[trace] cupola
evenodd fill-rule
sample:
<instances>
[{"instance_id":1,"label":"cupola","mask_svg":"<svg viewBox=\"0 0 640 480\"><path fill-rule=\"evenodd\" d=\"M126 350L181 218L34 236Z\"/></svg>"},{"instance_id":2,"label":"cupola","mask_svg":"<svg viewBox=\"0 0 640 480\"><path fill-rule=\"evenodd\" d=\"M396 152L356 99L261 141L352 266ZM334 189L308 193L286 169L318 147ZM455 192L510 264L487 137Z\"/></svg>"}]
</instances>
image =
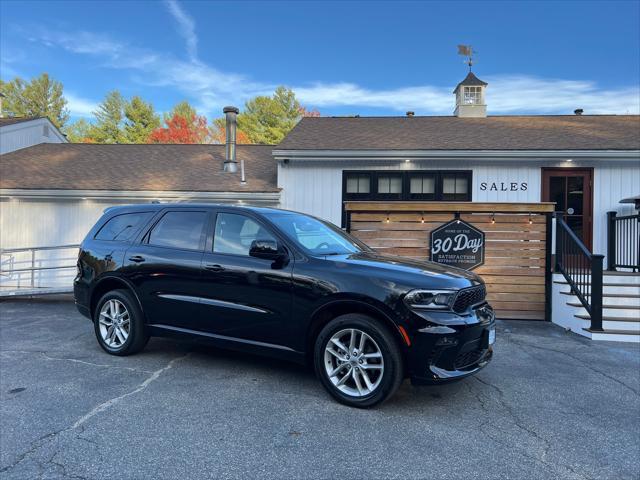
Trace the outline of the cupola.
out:
<instances>
[{"instance_id":1,"label":"cupola","mask_svg":"<svg viewBox=\"0 0 640 480\"><path fill-rule=\"evenodd\" d=\"M455 116L463 118L486 117L485 91L487 83L479 79L470 71L464 80L457 85L453 93L456 95L456 107L454 113Z\"/></svg>"}]
</instances>

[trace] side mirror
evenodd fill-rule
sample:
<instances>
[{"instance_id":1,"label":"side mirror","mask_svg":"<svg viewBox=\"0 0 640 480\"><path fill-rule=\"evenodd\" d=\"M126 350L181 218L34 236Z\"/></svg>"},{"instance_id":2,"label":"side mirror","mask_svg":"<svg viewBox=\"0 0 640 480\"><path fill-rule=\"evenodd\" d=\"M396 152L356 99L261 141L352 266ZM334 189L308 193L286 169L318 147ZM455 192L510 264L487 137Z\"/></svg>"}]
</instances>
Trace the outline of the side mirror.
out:
<instances>
[{"instance_id":1,"label":"side mirror","mask_svg":"<svg viewBox=\"0 0 640 480\"><path fill-rule=\"evenodd\" d=\"M250 246L249 255L256 258L271 260L277 260L282 258L286 255L284 249L278 247L277 241L272 240L268 240L253 240Z\"/></svg>"}]
</instances>

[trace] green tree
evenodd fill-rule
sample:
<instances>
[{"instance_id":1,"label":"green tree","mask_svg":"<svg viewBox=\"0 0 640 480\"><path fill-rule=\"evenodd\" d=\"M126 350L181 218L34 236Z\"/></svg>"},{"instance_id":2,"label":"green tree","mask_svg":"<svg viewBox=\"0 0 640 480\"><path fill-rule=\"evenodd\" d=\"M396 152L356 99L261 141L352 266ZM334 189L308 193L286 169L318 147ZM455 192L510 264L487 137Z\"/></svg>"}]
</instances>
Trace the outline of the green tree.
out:
<instances>
[{"instance_id":1,"label":"green tree","mask_svg":"<svg viewBox=\"0 0 640 480\"><path fill-rule=\"evenodd\" d=\"M91 135L92 125L86 120L82 118L73 123L69 124L64 128L64 132L67 136L67 139L72 143L95 143Z\"/></svg>"},{"instance_id":2,"label":"green tree","mask_svg":"<svg viewBox=\"0 0 640 480\"><path fill-rule=\"evenodd\" d=\"M66 106L68 101L63 97L63 84L52 79L46 72L28 82L18 76L9 82L0 82L0 90L5 96L2 109L16 116L39 117L47 117L59 128L63 127L69 118L69 112Z\"/></svg>"},{"instance_id":3,"label":"green tree","mask_svg":"<svg viewBox=\"0 0 640 480\"><path fill-rule=\"evenodd\" d=\"M160 118L155 112L152 104L144 101L141 97L135 96L124 106L124 115L125 115L123 135L127 143L146 143L152 131L160 127Z\"/></svg>"},{"instance_id":4,"label":"green tree","mask_svg":"<svg viewBox=\"0 0 640 480\"><path fill-rule=\"evenodd\" d=\"M164 121L165 123L169 122L176 116L182 117L188 121L192 121L190 120L198 117L196 109L187 102L189 101L183 101L178 103L174 106L170 112L164 114Z\"/></svg>"},{"instance_id":5,"label":"green tree","mask_svg":"<svg viewBox=\"0 0 640 480\"><path fill-rule=\"evenodd\" d=\"M246 134L252 143L278 144L298 122L302 116L302 108L291 89L281 86L275 90L273 96L258 96L246 102L244 112L238 116L238 128Z\"/></svg>"},{"instance_id":6,"label":"green tree","mask_svg":"<svg viewBox=\"0 0 640 480\"><path fill-rule=\"evenodd\" d=\"M115 90L108 93L103 101L93 113L95 117L96 121L90 130L90 137L98 143L126 143L126 138L124 134L124 130L125 108L126 102L119 91Z\"/></svg>"}]
</instances>

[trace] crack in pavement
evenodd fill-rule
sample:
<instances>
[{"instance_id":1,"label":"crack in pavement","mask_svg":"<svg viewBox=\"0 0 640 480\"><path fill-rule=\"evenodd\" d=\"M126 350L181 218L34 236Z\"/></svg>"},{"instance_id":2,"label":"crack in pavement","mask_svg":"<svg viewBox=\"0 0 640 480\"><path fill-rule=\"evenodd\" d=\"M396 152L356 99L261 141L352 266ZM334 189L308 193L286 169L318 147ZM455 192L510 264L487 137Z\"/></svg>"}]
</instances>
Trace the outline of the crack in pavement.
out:
<instances>
[{"instance_id":1,"label":"crack in pavement","mask_svg":"<svg viewBox=\"0 0 640 480\"><path fill-rule=\"evenodd\" d=\"M595 368L580 358L563 351L531 344L529 343L512 340L512 344L513 343L522 347L527 347L560 354L564 355L574 360L586 368L607 378L621 385L632 392L637 396L640 396L640 392L624 382L602 371Z\"/></svg>"},{"instance_id":2,"label":"crack in pavement","mask_svg":"<svg viewBox=\"0 0 640 480\"><path fill-rule=\"evenodd\" d=\"M67 361L96 367L120 369L140 373L150 374L154 373L153 371L131 367L127 367L109 364L100 364L86 361L74 358L58 357L54 357L43 351L17 350L5 350L0 353L3 356L8 353L31 354L40 354L45 360L56 361ZM9 356L4 358L10 358Z\"/></svg>"},{"instance_id":3,"label":"crack in pavement","mask_svg":"<svg viewBox=\"0 0 640 480\"><path fill-rule=\"evenodd\" d=\"M173 367L175 363L187 358L192 352L188 352L183 355L175 358L170 361L163 367L155 371L134 389L130 391L101 403L92 409L69 426L46 434L31 442L28 449L18 455L16 459L8 465L0 469L0 474L11 470L40 449L66 432L80 428L84 431L82 425L95 416L104 411L128 397L136 394L146 389L149 385L155 381L165 372ZM56 464L52 460L58 452L57 449L53 456L46 463ZM89 441L87 438L80 437L82 440ZM41 462L35 460L40 466ZM40 352L28 352L31 353L42 353ZM84 478L82 477L70 477L73 478ZM64 467L61 463L59 466Z\"/></svg>"},{"instance_id":4,"label":"crack in pavement","mask_svg":"<svg viewBox=\"0 0 640 480\"><path fill-rule=\"evenodd\" d=\"M185 355L175 358L162 368L153 372L152 375L143 382L135 389L131 391L102 403L80 418L73 424L71 428L74 429L79 427L94 416L119 402L125 398L140 392L144 390L161 375L166 371L172 368L175 363L188 357L192 353L188 351Z\"/></svg>"},{"instance_id":5,"label":"crack in pavement","mask_svg":"<svg viewBox=\"0 0 640 480\"><path fill-rule=\"evenodd\" d=\"M577 472L571 467L567 465L549 463L546 459L547 455L551 449L551 445L549 441L532 428L524 424L522 420L516 413L510 405L506 402L504 393L501 388L487 381L483 380L478 376L472 376L476 381L495 390L498 394L497 403L505 410L515 426L532 436L536 440L543 444L543 449L541 454L537 456L531 455L528 451L521 449L516 446L516 448L522 455L543 465L556 474L558 468L563 468L569 471L573 475L583 479L592 480L592 478L582 473ZM491 422L488 420L481 424L479 428L490 438L496 442L511 447L515 445L505 443L502 438L494 437L491 433L484 428ZM489 412L485 402L481 397L480 392L475 392L468 383L468 388L478 401L481 407L485 412ZM496 427L504 433L509 433L498 427Z\"/></svg>"}]
</instances>

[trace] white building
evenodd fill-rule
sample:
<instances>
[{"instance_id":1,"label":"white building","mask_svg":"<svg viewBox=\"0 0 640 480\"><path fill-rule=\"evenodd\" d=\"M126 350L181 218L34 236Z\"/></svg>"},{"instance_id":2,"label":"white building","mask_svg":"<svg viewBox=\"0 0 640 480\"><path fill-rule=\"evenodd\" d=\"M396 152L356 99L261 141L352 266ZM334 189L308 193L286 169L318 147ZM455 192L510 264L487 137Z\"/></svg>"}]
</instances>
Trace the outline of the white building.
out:
<instances>
[{"instance_id":1,"label":"white building","mask_svg":"<svg viewBox=\"0 0 640 480\"><path fill-rule=\"evenodd\" d=\"M53 124L48 118L40 117L31 118L27 117L0 117L0 154L4 154L35 145L43 143L67 143L67 139Z\"/></svg>"},{"instance_id":2,"label":"white building","mask_svg":"<svg viewBox=\"0 0 640 480\"><path fill-rule=\"evenodd\" d=\"M304 118L274 150L273 154L278 163L278 185L282 190L281 207L318 215L339 225L343 222L342 203L347 200L404 200L495 202L555 202L575 231L594 252L606 254L606 211L633 214L633 204L620 205L620 199L640 194L640 117L636 115L582 115L580 109L573 115L487 116L484 101L486 84L470 73L456 88L455 115L419 117L410 113L403 117L330 117Z\"/></svg>"}]
</instances>

